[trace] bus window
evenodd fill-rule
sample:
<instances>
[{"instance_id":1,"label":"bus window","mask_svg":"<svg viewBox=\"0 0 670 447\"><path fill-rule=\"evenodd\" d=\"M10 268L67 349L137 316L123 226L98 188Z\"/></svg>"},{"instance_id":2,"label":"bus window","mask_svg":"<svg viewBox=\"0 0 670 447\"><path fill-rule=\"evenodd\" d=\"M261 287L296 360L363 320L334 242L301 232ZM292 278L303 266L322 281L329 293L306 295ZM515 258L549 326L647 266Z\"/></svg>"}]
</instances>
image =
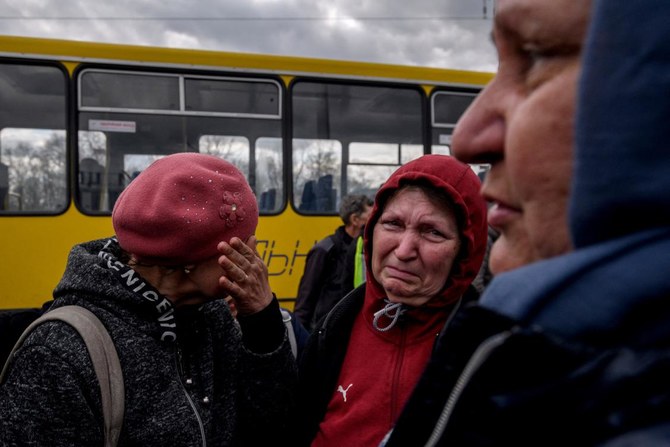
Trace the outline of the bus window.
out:
<instances>
[{"instance_id":1,"label":"bus window","mask_svg":"<svg viewBox=\"0 0 670 447\"><path fill-rule=\"evenodd\" d=\"M162 158L166 155L156 155L124 154L124 171L130 173L131 180L138 176L141 172L154 162L161 158Z\"/></svg>"},{"instance_id":2,"label":"bus window","mask_svg":"<svg viewBox=\"0 0 670 447\"><path fill-rule=\"evenodd\" d=\"M240 136L204 135L200 137L199 152L212 155L226 160L237 167L249 179L249 142L247 138Z\"/></svg>"},{"instance_id":3,"label":"bus window","mask_svg":"<svg viewBox=\"0 0 670 447\"><path fill-rule=\"evenodd\" d=\"M185 85L186 99L185 108L189 111L195 111L234 114L242 114L250 116L257 116L280 117L281 109L279 90L276 85L267 83L237 81L213 79L199 79L185 78Z\"/></svg>"},{"instance_id":4,"label":"bus window","mask_svg":"<svg viewBox=\"0 0 670 447\"><path fill-rule=\"evenodd\" d=\"M453 129L460 117L470 105L476 96L476 93L456 92L450 92L438 91L432 97L432 126Z\"/></svg>"},{"instance_id":5,"label":"bus window","mask_svg":"<svg viewBox=\"0 0 670 447\"><path fill-rule=\"evenodd\" d=\"M402 144L401 147L401 164L404 164L419 157L423 155L423 145Z\"/></svg>"},{"instance_id":6,"label":"bus window","mask_svg":"<svg viewBox=\"0 0 670 447\"><path fill-rule=\"evenodd\" d=\"M433 154L450 155L451 155L451 137L452 136L448 135L449 139L444 139L443 143L447 143L445 144L433 144L432 147L431 151Z\"/></svg>"},{"instance_id":7,"label":"bus window","mask_svg":"<svg viewBox=\"0 0 670 447\"><path fill-rule=\"evenodd\" d=\"M347 166L347 194L365 194L372 198L383 183L399 166L423 155L423 145L402 144L404 145L393 144L369 143L354 142L350 144L349 159Z\"/></svg>"},{"instance_id":8,"label":"bus window","mask_svg":"<svg viewBox=\"0 0 670 447\"><path fill-rule=\"evenodd\" d=\"M438 91L431 96L431 131L432 135L431 140L431 152L438 154L451 155L451 136L456 124L460 117L470 105L476 96L477 92L466 92Z\"/></svg>"},{"instance_id":9,"label":"bus window","mask_svg":"<svg viewBox=\"0 0 670 447\"><path fill-rule=\"evenodd\" d=\"M470 166L482 181L486 173L490 168L490 164L470 164ZM432 147L432 153L437 154L447 155L451 155L451 150L450 145L434 145ZM449 144L450 144L451 140L449 135Z\"/></svg>"},{"instance_id":10,"label":"bus window","mask_svg":"<svg viewBox=\"0 0 670 447\"><path fill-rule=\"evenodd\" d=\"M2 211L15 212L59 212L67 207L67 195L65 165L65 130L59 130L3 128L0 132L0 147L2 151L0 155L0 194L3 200Z\"/></svg>"},{"instance_id":11,"label":"bus window","mask_svg":"<svg viewBox=\"0 0 670 447\"><path fill-rule=\"evenodd\" d=\"M103 132L93 131L78 131L78 143L80 151L80 155L78 175L78 187L77 191L79 203L86 209L100 209L100 203L106 200L107 192L105 187L108 183L104 177L106 162L106 137Z\"/></svg>"},{"instance_id":12,"label":"bus window","mask_svg":"<svg viewBox=\"0 0 670 447\"><path fill-rule=\"evenodd\" d=\"M169 110L176 111L180 109L179 88L179 77L172 75L153 75L145 73L125 73L90 70L81 74L80 81L80 104L83 108L105 110L123 109L144 110Z\"/></svg>"},{"instance_id":13,"label":"bus window","mask_svg":"<svg viewBox=\"0 0 670 447\"><path fill-rule=\"evenodd\" d=\"M340 199L338 187L340 178L342 145L337 141L323 140L293 139L293 170L294 202L299 210L308 213L334 213Z\"/></svg>"},{"instance_id":14,"label":"bus window","mask_svg":"<svg viewBox=\"0 0 670 447\"><path fill-rule=\"evenodd\" d=\"M267 138L263 137L256 140L255 155L256 156L255 163L256 169L254 177L256 183L251 185L256 193L259 203L259 208L261 212L272 213L278 213L282 208L284 194L283 181L283 174L282 139L278 138Z\"/></svg>"},{"instance_id":15,"label":"bus window","mask_svg":"<svg viewBox=\"0 0 670 447\"><path fill-rule=\"evenodd\" d=\"M387 176L404 161L423 153L422 114L423 97L420 88L379 84L374 85L308 81L297 81L291 89L293 134L293 201L295 208L305 213L336 214L342 195L357 192L365 192L372 195ZM324 192L330 194L327 199L322 200L327 206L312 206L310 201L319 199Z\"/></svg>"},{"instance_id":16,"label":"bus window","mask_svg":"<svg viewBox=\"0 0 670 447\"><path fill-rule=\"evenodd\" d=\"M66 167L66 73L57 66L10 63L2 62L0 66L0 139L0 213L5 214L25 213L52 214L63 212L68 205Z\"/></svg>"},{"instance_id":17,"label":"bus window","mask_svg":"<svg viewBox=\"0 0 670 447\"><path fill-rule=\"evenodd\" d=\"M150 157L163 156L177 152L202 152L224 158L237 166L244 172L257 195L262 213L282 209L282 176L275 177L273 188L279 192L271 209L261 206L258 187L272 183L263 177L265 173L257 168L258 153L253 143L269 137L281 141L281 88L278 82L270 79L218 77L176 73L155 73L114 70L86 69L79 74L79 110L78 119L80 131L103 133L96 147L103 149L99 157L91 157L80 137L78 157L81 169L83 159L92 158L97 160L101 171L99 176L103 181L101 200L83 201L84 193L79 191L79 208L90 214L109 213L122 189L140 172L128 166L126 155L132 155L134 160L140 160L142 156ZM283 156L281 150L275 153L275 158Z\"/></svg>"},{"instance_id":18,"label":"bus window","mask_svg":"<svg viewBox=\"0 0 670 447\"><path fill-rule=\"evenodd\" d=\"M438 91L431 97L431 111L432 137L431 152L435 154L451 155L451 148L452 132L461 116L476 97L477 92L454 92ZM490 167L490 165L484 164L472 164L471 167L481 180Z\"/></svg>"}]
</instances>

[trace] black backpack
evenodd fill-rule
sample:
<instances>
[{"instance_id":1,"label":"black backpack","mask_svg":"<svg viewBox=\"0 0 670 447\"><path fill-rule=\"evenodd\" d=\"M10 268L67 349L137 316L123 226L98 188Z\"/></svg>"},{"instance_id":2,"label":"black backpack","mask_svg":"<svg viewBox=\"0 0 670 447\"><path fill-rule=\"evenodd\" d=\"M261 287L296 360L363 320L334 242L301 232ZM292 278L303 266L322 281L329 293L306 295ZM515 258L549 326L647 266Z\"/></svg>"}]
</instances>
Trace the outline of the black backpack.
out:
<instances>
[{"instance_id":1,"label":"black backpack","mask_svg":"<svg viewBox=\"0 0 670 447\"><path fill-rule=\"evenodd\" d=\"M30 324L44 313L52 303L47 301L42 308L5 309L0 311L0 365L4 365L9 354L23 332Z\"/></svg>"}]
</instances>

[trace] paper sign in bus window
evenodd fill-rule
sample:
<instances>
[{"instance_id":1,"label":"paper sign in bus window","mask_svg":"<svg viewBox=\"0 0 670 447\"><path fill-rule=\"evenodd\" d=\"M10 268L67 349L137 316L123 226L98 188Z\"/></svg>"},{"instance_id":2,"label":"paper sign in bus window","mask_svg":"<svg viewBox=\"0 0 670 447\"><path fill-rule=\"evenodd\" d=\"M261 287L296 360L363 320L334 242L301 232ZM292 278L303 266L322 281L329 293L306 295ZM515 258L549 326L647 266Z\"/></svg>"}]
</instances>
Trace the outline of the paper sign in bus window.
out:
<instances>
[{"instance_id":1,"label":"paper sign in bus window","mask_svg":"<svg viewBox=\"0 0 670 447\"><path fill-rule=\"evenodd\" d=\"M109 120L89 120L89 130L93 130L111 132L134 133L136 132L136 123L133 121Z\"/></svg>"}]
</instances>

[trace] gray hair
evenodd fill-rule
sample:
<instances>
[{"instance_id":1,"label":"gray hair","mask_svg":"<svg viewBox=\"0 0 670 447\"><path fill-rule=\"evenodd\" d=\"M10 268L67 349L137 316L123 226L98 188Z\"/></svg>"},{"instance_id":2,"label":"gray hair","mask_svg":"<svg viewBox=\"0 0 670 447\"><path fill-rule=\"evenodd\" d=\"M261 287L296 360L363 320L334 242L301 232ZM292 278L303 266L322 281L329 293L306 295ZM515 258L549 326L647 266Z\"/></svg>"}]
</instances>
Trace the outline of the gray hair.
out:
<instances>
[{"instance_id":1,"label":"gray hair","mask_svg":"<svg viewBox=\"0 0 670 447\"><path fill-rule=\"evenodd\" d=\"M339 214L344 224L348 224L352 215L359 215L365 211L366 207L369 207L373 205L373 201L368 196L361 194L351 194L343 197L340 204Z\"/></svg>"}]
</instances>

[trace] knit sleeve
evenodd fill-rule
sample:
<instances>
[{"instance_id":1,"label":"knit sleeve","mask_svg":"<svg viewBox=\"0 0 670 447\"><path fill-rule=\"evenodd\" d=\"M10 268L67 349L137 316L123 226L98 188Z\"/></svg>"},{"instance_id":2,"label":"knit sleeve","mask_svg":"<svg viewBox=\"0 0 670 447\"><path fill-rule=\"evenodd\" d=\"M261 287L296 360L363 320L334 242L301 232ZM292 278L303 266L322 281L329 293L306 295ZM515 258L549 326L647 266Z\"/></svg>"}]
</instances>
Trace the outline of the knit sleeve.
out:
<instances>
[{"instance_id":1,"label":"knit sleeve","mask_svg":"<svg viewBox=\"0 0 670 447\"><path fill-rule=\"evenodd\" d=\"M239 380L240 378L239 409L240 433L245 445L254 446L259 445L288 445L292 425L295 424L295 407L297 387L297 367L287 336L284 335L283 341L274 351L263 354L253 352L248 349L243 349L240 365Z\"/></svg>"},{"instance_id":2,"label":"knit sleeve","mask_svg":"<svg viewBox=\"0 0 670 447\"><path fill-rule=\"evenodd\" d=\"M267 353L277 349L280 345L285 336L286 329L285 328L277 299L274 297L270 304L258 313L246 316L239 316L238 319L242 332L244 345L250 350L257 353Z\"/></svg>"},{"instance_id":3,"label":"knit sleeve","mask_svg":"<svg viewBox=\"0 0 670 447\"><path fill-rule=\"evenodd\" d=\"M91 407L99 404L100 397L90 395L97 383L94 376L88 377L82 376L82 371L90 371L93 365L73 364L56 350L54 345L39 344L34 341L47 331L47 323L36 330L26 341L23 348L19 350L6 377L4 384L0 388L0 445L55 446L87 446L103 444L102 420L99 407ZM64 343L71 341L66 337L60 341Z\"/></svg>"},{"instance_id":4,"label":"knit sleeve","mask_svg":"<svg viewBox=\"0 0 670 447\"><path fill-rule=\"evenodd\" d=\"M311 330L313 324L314 314L323 284L324 269L328 253L323 247L317 244L308 253L305 263L304 271L300 281L295 305L294 309L294 313L305 328Z\"/></svg>"}]
</instances>

